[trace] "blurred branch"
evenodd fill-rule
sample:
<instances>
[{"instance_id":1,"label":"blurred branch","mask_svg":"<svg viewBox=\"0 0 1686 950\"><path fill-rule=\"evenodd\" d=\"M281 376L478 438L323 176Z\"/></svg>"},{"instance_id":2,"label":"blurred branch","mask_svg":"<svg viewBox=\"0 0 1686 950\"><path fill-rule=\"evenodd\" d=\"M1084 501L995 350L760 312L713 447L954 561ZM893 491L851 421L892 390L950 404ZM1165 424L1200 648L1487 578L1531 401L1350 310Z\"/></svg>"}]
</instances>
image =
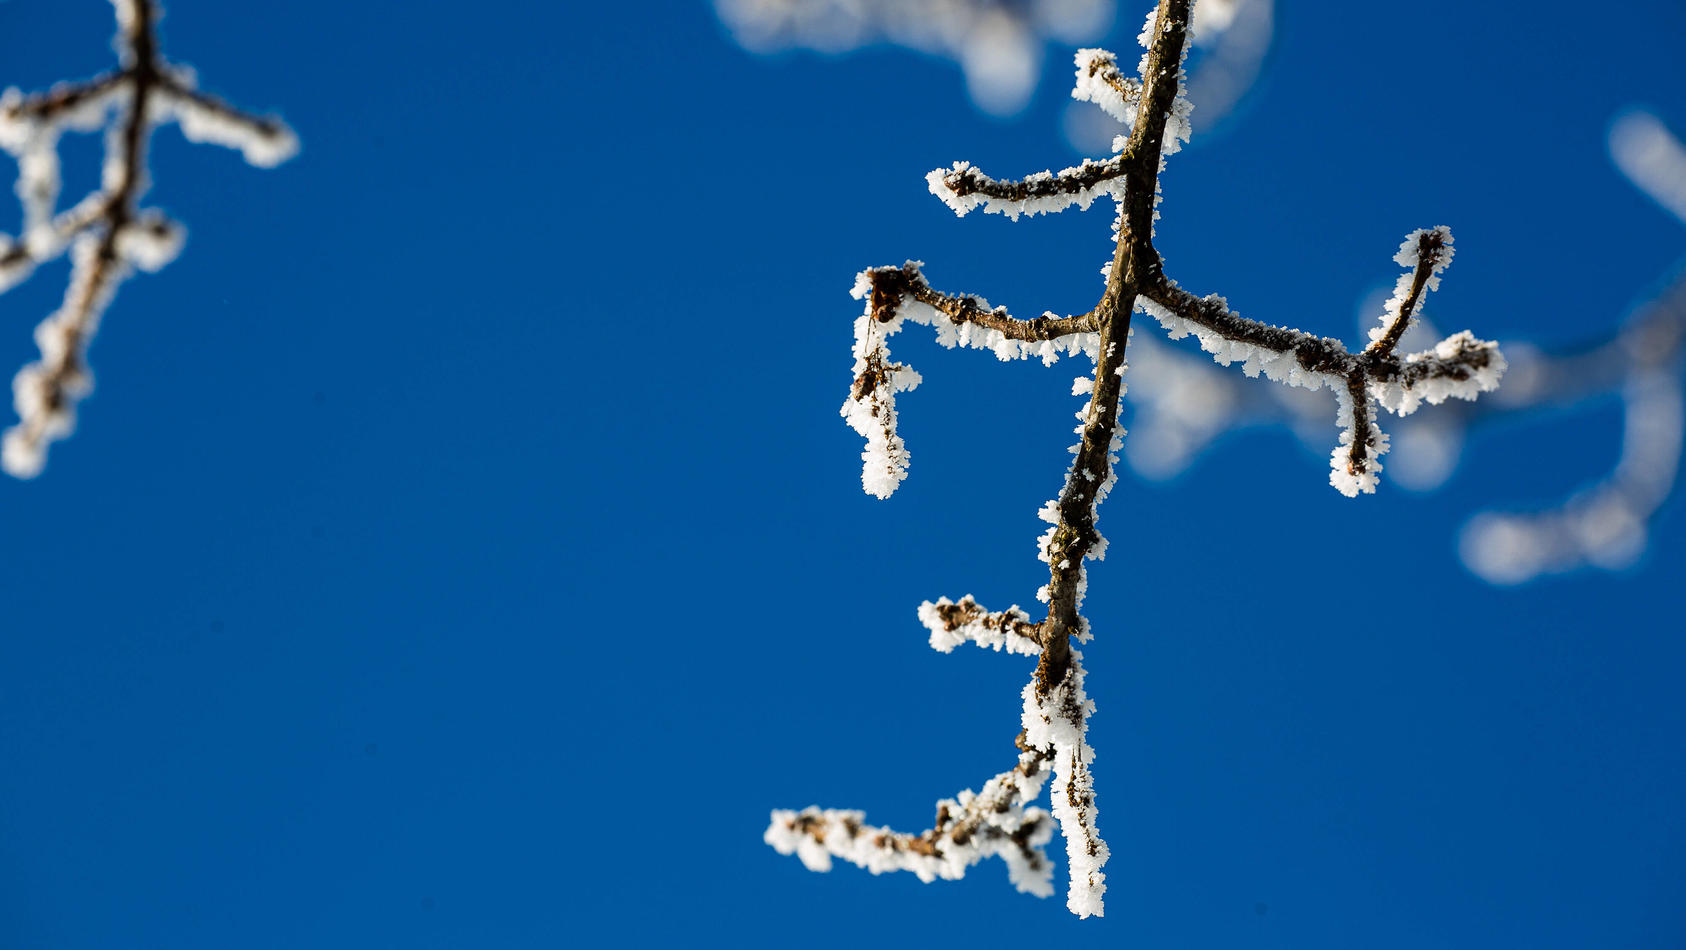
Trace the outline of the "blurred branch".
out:
<instances>
[{"instance_id":1,"label":"blurred branch","mask_svg":"<svg viewBox=\"0 0 1686 950\"><path fill-rule=\"evenodd\" d=\"M16 190L24 208L20 237L0 236L0 293L28 278L38 266L68 254L73 265L63 305L35 329L42 358L21 369L14 381L14 402L21 421L4 434L0 466L18 478L33 478L45 465L48 446L74 430L77 403L93 389L85 353L118 287L136 270L154 272L175 258L185 237L183 229L160 212L138 207L149 184L146 149L153 130L163 122L176 121L188 139L239 148L251 164L267 168L288 159L298 148L292 132L278 120L249 115L196 90L191 72L166 61L157 50L156 29L161 12L151 0L113 0L118 28L115 44L122 68L85 82L60 85L45 93L26 96L13 87L0 94L0 146L17 158L19 173ZM58 210L60 184L58 144L63 132L105 129L105 158L101 186L67 210Z\"/></svg>"}]
</instances>

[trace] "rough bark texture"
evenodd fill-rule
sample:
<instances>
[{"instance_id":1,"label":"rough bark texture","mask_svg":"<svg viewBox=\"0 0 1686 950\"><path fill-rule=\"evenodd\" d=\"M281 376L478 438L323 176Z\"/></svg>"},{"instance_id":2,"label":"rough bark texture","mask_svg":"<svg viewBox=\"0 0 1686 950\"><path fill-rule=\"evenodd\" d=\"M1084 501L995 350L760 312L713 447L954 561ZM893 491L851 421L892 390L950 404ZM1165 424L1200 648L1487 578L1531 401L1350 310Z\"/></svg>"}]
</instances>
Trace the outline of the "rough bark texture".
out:
<instances>
[{"instance_id":1,"label":"rough bark texture","mask_svg":"<svg viewBox=\"0 0 1686 950\"><path fill-rule=\"evenodd\" d=\"M1092 314L1100 334L1100 353L1080 448L1058 505L1060 520L1049 543L1049 615L1042 632L1043 651L1036 673L1038 688L1043 695L1066 678L1070 662L1070 638L1083 630L1077 607L1086 558L1099 537L1094 525L1096 494L1110 474L1109 451L1118 426L1118 412L1126 345L1137 294L1161 281L1161 262L1151 238L1165 121L1178 92L1180 66L1187 35L1190 0L1162 0L1159 6L1159 30L1150 49L1146 85L1136 125L1120 158L1126 185L1117 244L1105 291Z\"/></svg>"}]
</instances>

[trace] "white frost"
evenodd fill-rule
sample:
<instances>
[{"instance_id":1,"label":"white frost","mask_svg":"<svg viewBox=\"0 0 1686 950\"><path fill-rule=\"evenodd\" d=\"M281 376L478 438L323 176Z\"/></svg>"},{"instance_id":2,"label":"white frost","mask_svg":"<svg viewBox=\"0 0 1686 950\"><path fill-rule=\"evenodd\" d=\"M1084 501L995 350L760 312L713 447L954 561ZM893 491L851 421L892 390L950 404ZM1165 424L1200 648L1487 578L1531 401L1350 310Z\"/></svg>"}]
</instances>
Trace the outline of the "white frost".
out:
<instances>
[{"instance_id":1,"label":"white frost","mask_svg":"<svg viewBox=\"0 0 1686 950\"><path fill-rule=\"evenodd\" d=\"M1053 194L1014 199L990 196L976 191L962 195L949 185L969 172L981 181L997 185L1009 184L990 179L968 162L955 162L951 168L932 170L926 177L929 190L960 217L980 207L985 213L1001 214L1015 221L1022 215L1053 214L1074 206L1086 211L1097 197L1109 196L1121 202L1124 194L1124 180L1117 172L1115 159L1096 161L1086 159L1081 165L1063 169L1057 174L1046 170L1027 177L1024 181L1028 187L1045 186L1052 182L1079 179L1090 174L1111 175L1089 186Z\"/></svg>"},{"instance_id":2,"label":"white frost","mask_svg":"<svg viewBox=\"0 0 1686 950\"><path fill-rule=\"evenodd\" d=\"M1034 681L1024 687L1022 721L1027 746L1053 752L1052 810L1066 840L1070 879L1067 906L1078 917L1100 916L1104 914L1105 875L1102 870L1110 851L1098 832L1091 766L1095 753L1086 740L1087 721L1094 711L1094 703L1086 697L1080 652L1073 649L1067 678L1039 699Z\"/></svg>"},{"instance_id":3,"label":"white frost","mask_svg":"<svg viewBox=\"0 0 1686 950\"><path fill-rule=\"evenodd\" d=\"M983 648L1030 656L1040 655L1041 645L1020 631L1033 623L1029 615L1014 604L1004 611L991 613L985 610L968 594L956 603L943 596L935 602L923 602L918 609L919 620L930 632L929 645L939 652L948 653L961 643L972 642ZM965 622L954 625L952 629L944 616L945 608L956 608Z\"/></svg>"}]
</instances>

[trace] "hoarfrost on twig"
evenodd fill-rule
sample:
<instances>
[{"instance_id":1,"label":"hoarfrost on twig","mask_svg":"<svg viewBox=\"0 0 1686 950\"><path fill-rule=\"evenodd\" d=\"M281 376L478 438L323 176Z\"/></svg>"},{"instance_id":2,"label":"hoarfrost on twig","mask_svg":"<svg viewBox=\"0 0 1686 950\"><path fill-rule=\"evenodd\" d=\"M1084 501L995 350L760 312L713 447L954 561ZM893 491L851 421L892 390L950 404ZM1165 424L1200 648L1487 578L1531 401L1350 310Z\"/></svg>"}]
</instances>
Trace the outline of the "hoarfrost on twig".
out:
<instances>
[{"instance_id":1,"label":"hoarfrost on twig","mask_svg":"<svg viewBox=\"0 0 1686 950\"><path fill-rule=\"evenodd\" d=\"M1624 421L1620 457L1610 472L1558 502L1529 512L1491 508L1473 514L1460 531L1459 552L1466 566L1484 581L1507 585L1583 568L1618 570L1633 564L1647 544L1651 523L1674 488L1683 445L1682 375L1686 368L1686 263L1678 263L1623 320L1601 334L1568 346L1505 342L1509 365L1504 388L1488 398L1405 420L1391 441L1402 454L1398 479L1417 492L1437 490L1456 468L1467 433L1494 421L1583 405L1611 395L1619 401ZM1138 385L1132 393L1136 429L1125 454L1136 473L1155 479L1177 474L1224 433L1256 425L1287 424L1311 446L1325 425L1327 404L1305 392L1248 386L1194 357L1146 339L1139 346ZM1629 109L1610 125L1609 146L1614 166L1663 209L1686 224L1686 146L1652 113ZM1376 387L1372 393L1384 401L1399 400L1402 408L1456 394L1446 389L1460 380L1427 378L1410 387ZM1419 373L1442 358L1462 361L1478 342L1461 334L1411 356L1410 373ZM1423 323L1399 341L1408 347L1414 338L1433 339L1432 329Z\"/></svg>"},{"instance_id":2,"label":"hoarfrost on twig","mask_svg":"<svg viewBox=\"0 0 1686 950\"><path fill-rule=\"evenodd\" d=\"M162 12L152 0L112 0L118 27L115 43L121 68L83 82L61 84L44 93L27 96L13 87L0 94L0 147L14 156L18 165L17 193L23 208L21 234L15 239L0 234L0 293L28 278L36 267L69 253L72 270L62 306L35 329L41 357L18 372L13 385L18 422L0 437L0 468L19 478L32 478L43 469L50 444L69 435L75 426L77 404L93 389L85 353L119 285L136 271L153 272L169 263L180 252L185 231L160 212L138 206L150 183L146 153L151 134L161 123L176 122L188 139L238 149L253 166L272 167L297 152L297 139L280 120L250 115L198 90L192 71L166 61L157 48L156 27ZM60 186L58 143L64 132L85 132L105 129L105 153L100 187L64 211L58 208Z\"/></svg>"},{"instance_id":3,"label":"hoarfrost on twig","mask_svg":"<svg viewBox=\"0 0 1686 950\"><path fill-rule=\"evenodd\" d=\"M933 828L915 835L866 826L861 812L817 808L773 812L764 840L782 854L795 854L812 870L827 870L836 856L873 871L909 870L925 881L954 878L985 856L1002 855L1019 889L1045 894L1047 821L1029 804L1052 769L1052 816L1065 840L1069 871L1067 907L1081 918L1103 914L1108 846L1100 836L1087 728L1095 709L1084 689L1085 670L1072 642L1086 643L1092 631L1080 612L1087 589L1087 560L1099 560L1107 546L1097 527L1098 507L1113 486L1124 433L1119 416L1132 314L1138 309L1154 317L1173 338L1191 335L1222 365L1240 362L1244 373L1314 390L1327 386L1338 395L1340 436L1330 481L1346 495L1374 491L1388 439L1374 423L1378 404L1400 414L1455 396L1468 399L1495 387L1506 365L1496 346L1462 332L1427 350L1401 357L1394 352L1451 259L1451 233L1444 227L1411 232L1394 258L1405 270L1366 349L1352 353L1338 341L1243 318L1220 296L1194 297L1165 276L1152 236L1159 198L1158 172L1188 134L1190 107L1181 95L1192 0L1160 0L1139 37L1148 51L1132 80L1120 75L1110 52L1084 49L1077 57L1076 97L1097 102L1131 125L1111 159L1015 180L996 179L964 162L930 173L927 184L958 216L980 207L1012 218L1086 206L1104 193L1119 207L1104 296L1088 314L1020 320L976 295L949 295L930 288L917 261L862 271L852 291L866 305L855 323L853 381L841 414L866 440L862 481L866 492L886 498L907 475L909 456L896 430L895 396L919 384L918 373L891 360L887 341L909 321L931 327L941 345L987 348L1001 360L1086 355L1094 368L1074 384L1073 395L1087 395L1061 493L1038 513L1049 526L1036 543L1050 579L1037 593L1048 612L1040 621L1015 606L991 613L972 600L926 602L917 611L935 649L947 653L963 642L1038 659L1024 691L1017 766L985 783L984 791L941 801Z\"/></svg>"}]
</instances>

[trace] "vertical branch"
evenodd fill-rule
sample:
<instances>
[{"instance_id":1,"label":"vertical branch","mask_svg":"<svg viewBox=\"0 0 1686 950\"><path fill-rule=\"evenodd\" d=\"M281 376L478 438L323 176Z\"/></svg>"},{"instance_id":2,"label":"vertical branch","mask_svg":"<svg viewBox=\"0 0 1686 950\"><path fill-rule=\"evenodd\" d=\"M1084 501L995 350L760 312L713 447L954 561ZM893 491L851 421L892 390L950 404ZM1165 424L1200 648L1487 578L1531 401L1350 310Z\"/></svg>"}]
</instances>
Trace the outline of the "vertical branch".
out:
<instances>
[{"instance_id":1,"label":"vertical branch","mask_svg":"<svg viewBox=\"0 0 1686 950\"><path fill-rule=\"evenodd\" d=\"M1093 313L1101 334L1097 367L1077 455L1058 501L1059 519L1045 551L1051 574L1048 590L1049 618L1043 629L1043 651L1036 673L1037 689L1043 696L1067 678L1071 663L1069 638L1084 632L1079 612L1085 581L1083 563L1101 537L1095 527L1097 502L1113 478L1114 444L1119 437L1118 415L1126 348L1135 302L1141 288L1155 285L1161 278L1161 259L1151 243L1164 133L1178 90L1191 0L1159 0L1157 32L1152 41L1137 120L1122 156L1125 182L1118 237L1104 295Z\"/></svg>"}]
</instances>

